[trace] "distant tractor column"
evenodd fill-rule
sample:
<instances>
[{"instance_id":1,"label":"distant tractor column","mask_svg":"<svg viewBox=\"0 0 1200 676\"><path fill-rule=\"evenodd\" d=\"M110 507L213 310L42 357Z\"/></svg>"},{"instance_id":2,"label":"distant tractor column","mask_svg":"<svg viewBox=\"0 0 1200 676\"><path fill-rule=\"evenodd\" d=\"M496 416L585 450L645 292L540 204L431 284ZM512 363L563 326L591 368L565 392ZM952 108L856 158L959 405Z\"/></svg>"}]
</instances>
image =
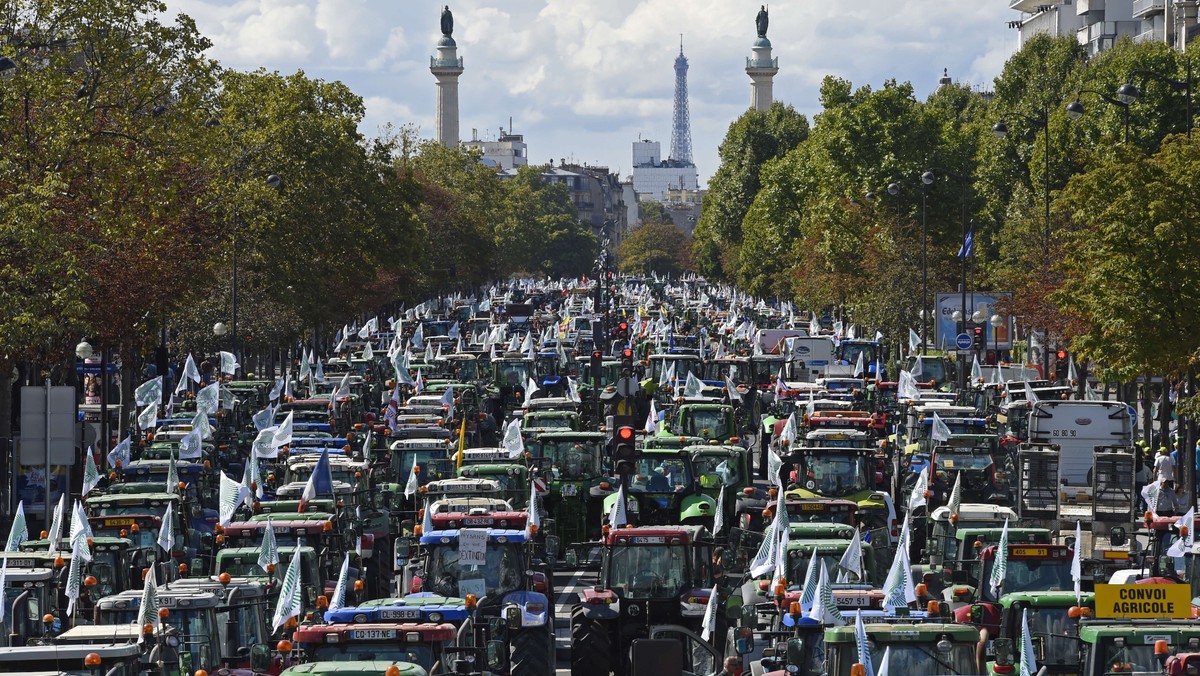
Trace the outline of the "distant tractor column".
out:
<instances>
[{"instance_id":1,"label":"distant tractor column","mask_svg":"<svg viewBox=\"0 0 1200 676\"><path fill-rule=\"evenodd\" d=\"M437 44L437 55L431 57L430 71L437 80L436 119L436 141L448 147L457 147L460 141L459 128L459 108L458 79L464 70L462 57L457 56L456 42L446 30L445 20L443 18L443 35Z\"/></svg>"}]
</instances>

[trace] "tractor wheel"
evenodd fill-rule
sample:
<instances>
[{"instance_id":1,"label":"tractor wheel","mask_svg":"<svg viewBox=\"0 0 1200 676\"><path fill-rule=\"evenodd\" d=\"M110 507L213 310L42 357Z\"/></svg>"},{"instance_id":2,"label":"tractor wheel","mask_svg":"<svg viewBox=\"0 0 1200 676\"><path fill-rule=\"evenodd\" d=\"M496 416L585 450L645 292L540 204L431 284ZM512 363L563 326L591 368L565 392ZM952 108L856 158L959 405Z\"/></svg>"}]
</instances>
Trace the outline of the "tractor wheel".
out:
<instances>
[{"instance_id":1,"label":"tractor wheel","mask_svg":"<svg viewBox=\"0 0 1200 676\"><path fill-rule=\"evenodd\" d=\"M608 676L610 672L611 654L611 642L606 626L585 616L581 607L572 610L571 625L571 673L575 676Z\"/></svg>"},{"instance_id":2,"label":"tractor wheel","mask_svg":"<svg viewBox=\"0 0 1200 676\"><path fill-rule=\"evenodd\" d=\"M515 632L512 639L511 676L540 676L554 673L555 656L554 636L551 623L541 627L535 627Z\"/></svg>"}]
</instances>

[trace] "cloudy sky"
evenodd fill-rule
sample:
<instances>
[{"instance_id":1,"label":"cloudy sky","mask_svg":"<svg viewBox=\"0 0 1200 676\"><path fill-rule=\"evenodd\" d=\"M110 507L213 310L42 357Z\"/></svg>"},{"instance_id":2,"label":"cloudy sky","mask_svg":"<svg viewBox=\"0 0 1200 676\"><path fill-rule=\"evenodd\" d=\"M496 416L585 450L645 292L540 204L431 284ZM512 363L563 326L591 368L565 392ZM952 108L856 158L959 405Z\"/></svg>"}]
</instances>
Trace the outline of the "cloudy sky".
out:
<instances>
[{"instance_id":1,"label":"cloudy sky","mask_svg":"<svg viewBox=\"0 0 1200 676\"><path fill-rule=\"evenodd\" d=\"M630 174L631 146L639 137L661 141L664 157L670 148L674 65L682 32L684 51L690 61L689 84L694 157L704 182L717 167L717 148L729 124L749 106L749 81L743 70L752 43L759 0L450 0L455 19L454 35L466 65L460 84L462 138L494 138L511 117L514 132L524 134L532 162L566 159L607 166L624 176ZM210 54L228 68L303 71L311 77L343 81L366 100L367 114L361 130L370 137L384 124L417 124L423 136L433 136L435 82L427 67L438 37L441 4L427 0L166 0L169 14L187 13L215 44ZM806 114L818 112L817 87L827 73L876 86L888 78L912 82L922 98L936 85L944 67L955 80L986 88L1016 47L1016 33L1005 24L1016 15L1005 0L788 0L771 4L769 35L781 64L773 95Z\"/></svg>"}]
</instances>

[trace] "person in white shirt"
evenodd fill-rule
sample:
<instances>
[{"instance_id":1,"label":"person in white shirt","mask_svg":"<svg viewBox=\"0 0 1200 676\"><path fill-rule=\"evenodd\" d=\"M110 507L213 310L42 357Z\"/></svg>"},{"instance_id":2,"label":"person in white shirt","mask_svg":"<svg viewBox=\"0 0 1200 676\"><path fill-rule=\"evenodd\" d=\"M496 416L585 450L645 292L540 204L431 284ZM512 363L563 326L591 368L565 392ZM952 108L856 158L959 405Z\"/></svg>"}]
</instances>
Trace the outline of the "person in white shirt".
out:
<instances>
[{"instance_id":1,"label":"person in white shirt","mask_svg":"<svg viewBox=\"0 0 1200 676\"><path fill-rule=\"evenodd\" d=\"M1174 483L1176 479L1176 468L1174 459L1171 456L1166 447L1160 447L1158 455L1155 460L1154 465L1156 478L1164 481L1173 488Z\"/></svg>"}]
</instances>

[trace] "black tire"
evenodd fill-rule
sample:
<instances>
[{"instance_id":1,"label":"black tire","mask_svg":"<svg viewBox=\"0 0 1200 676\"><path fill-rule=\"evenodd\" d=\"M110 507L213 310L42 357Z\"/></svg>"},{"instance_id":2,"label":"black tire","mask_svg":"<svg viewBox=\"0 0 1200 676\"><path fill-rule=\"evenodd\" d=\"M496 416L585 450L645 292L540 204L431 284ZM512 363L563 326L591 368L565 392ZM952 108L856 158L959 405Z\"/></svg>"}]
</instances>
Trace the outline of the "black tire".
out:
<instances>
[{"instance_id":1,"label":"black tire","mask_svg":"<svg viewBox=\"0 0 1200 676\"><path fill-rule=\"evenodd\" d=\"M544 626L515 631L512 640L511 671L512 676L541 676L554 673L555 659L554 637L551 623Z\"/></svg>"},{"instance_id":2,"label":"black tire","mask_svg":"<svg viewBox=\"0 0 1200 676\"><path fill-rule=\"evenodd\" d=\"M573 676L609 676L611 669L611 641L606 626L585 616L582 608L577 607L572 610L571 623L571 672Z\"/></svg>"}]
</instances>

